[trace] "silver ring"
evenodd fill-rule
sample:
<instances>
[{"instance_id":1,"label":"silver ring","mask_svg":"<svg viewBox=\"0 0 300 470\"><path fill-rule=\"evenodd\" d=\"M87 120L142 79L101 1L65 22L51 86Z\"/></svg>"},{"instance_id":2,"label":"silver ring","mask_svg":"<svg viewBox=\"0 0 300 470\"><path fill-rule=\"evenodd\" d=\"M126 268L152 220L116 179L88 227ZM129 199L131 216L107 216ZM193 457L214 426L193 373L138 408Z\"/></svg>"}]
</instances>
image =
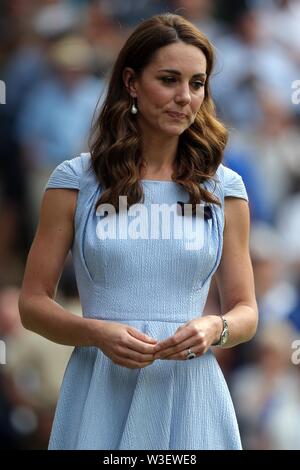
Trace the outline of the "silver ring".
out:
<instances>
[{"instance_id":1,"label":"silver ring","mask_svg":"<svg viewBox=\"0 0 300 470\"><path fill-rule=\"evenodd\" d=\"M196 354L193 352L192 351L190 347L188 350L187 357L187 359L192 359L196 357Z\"/></svg>"}]
</instances>

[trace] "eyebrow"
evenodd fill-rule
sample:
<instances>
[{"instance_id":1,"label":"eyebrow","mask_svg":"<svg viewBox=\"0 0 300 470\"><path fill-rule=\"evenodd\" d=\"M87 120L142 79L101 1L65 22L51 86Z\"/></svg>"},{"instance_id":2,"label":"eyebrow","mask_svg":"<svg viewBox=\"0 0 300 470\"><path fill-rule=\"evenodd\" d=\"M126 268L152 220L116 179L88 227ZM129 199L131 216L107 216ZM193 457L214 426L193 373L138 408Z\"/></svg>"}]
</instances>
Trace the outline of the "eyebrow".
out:
<instances>
[{"instance_id":1,"label":"eyebrow","mask_svg":"<svg viewBox=\"0 0 300 470\"><path fill-rule=\"evenodd\" d=\"M175 69L160 69L159 72L165 72L172 73L177 75L181 75L181 72ZM207 76L206 73L196 73L198 74L194 74L193 77L203 77L205 78Z\"/></svg>"}]
</instances>

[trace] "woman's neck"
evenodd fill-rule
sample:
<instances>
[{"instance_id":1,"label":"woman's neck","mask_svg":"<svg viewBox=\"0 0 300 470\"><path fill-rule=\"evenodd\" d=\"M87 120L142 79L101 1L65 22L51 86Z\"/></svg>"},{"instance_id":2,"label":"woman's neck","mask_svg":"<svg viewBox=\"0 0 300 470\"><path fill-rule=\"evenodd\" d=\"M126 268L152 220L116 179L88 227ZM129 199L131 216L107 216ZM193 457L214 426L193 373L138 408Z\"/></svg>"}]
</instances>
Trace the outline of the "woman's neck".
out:
<instances>
[{"instance_id":1,"label":"woman's neck","mask_svg":"<svg viewBox=\"0 0 300 470\"><path fill-rule=\"evenodd\" d=\"M170 178L173 171L173 166L175 159L177 151L178 143L178 137L172 138L162 138L160 139L156 136L147 136L147 138L143 137L143 158L146 164L145 169L146 173L142 176L147 176L147 178L154 178L157 176L166 178Z\"/></svg>"}]
</instances>

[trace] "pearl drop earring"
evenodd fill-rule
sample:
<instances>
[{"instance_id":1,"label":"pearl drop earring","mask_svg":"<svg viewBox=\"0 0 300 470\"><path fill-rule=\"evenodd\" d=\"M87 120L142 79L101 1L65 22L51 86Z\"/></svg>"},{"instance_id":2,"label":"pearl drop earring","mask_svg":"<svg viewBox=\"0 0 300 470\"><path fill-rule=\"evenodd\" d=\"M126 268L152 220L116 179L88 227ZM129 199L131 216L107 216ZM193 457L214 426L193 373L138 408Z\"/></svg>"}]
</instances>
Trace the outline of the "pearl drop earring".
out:
<instances>
[{"instance_id":1,"label":"pearl drop earring","mask_svg":"<svg viewBox=\"0 0 300 470\"><path fill-rule=\"evenodd\" d=\"M135 102L133 102L131 109L131 113L133 114L137 114L138 112L138 110L135 104Z\"/></svg>"}]
</instances>

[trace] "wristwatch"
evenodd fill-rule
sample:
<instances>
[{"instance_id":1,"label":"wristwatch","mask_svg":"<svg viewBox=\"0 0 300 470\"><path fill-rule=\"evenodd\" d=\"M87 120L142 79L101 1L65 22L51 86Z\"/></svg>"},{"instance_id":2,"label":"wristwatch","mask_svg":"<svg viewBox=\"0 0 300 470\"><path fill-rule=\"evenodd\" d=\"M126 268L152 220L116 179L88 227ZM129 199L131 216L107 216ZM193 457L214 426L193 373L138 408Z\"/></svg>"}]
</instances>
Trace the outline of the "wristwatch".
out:
<instances>
[{"instance_id":1,"label":"wristwatch","mask_svg":"<svg viewBox=\"0 0 300 470\"><path fill-rule=\"evenodd\" d=\"M220 316L223 322L223 329L221 333L219 341L216 343L212 344L212 346L224 346L227 342L229 337L229 333L228 324L225 318L222 315Z\"/></svg>"}]
</instances>

